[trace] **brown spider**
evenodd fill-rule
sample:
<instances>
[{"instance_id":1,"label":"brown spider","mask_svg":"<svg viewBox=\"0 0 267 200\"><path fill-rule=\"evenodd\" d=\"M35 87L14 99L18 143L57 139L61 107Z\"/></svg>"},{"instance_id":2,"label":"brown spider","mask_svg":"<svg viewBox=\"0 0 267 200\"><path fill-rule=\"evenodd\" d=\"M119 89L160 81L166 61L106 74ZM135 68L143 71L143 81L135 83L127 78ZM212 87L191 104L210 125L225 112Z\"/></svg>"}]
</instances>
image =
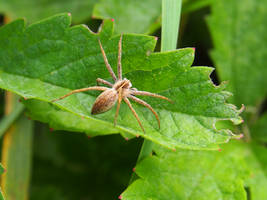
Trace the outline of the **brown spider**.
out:
<instances>
[{"instance_id":1,"label":"brown spider","mask_svg":"<svg viewBox=\"0 0 267 200\"><path fill-rule=\"evenodd\" d=\"M132 86L131 82L127 78L122 79L121 55L122 51L122 36L121 34L118 46L118 64L117 68L118 78L117 78L110 65L108 61L100 40L98 40L105 64L107 68L115 83L113 84L107 81L100 78L96 78L97 84L101 83L110 86L111 88L99 86L95 86L74 90L67 94L59 98L52 101L52 102L63 99L73 94L85 91L92 90L105 91L99 95L96 99L91 111L91 115L103 113L109 110L114 106L116 102L118 102L115 116L114 121L114 125L116 125L117 119L119 112L120 106L122 99L124 100L131 110L138 122L143 131L145 131L138 116L136 112L132 106L129 100L130 99L148 108L155 116L158 122L159 129L160 127L160 121L158 115L150 105L144 101L136 97L136 95L140 95L149 96L166 100L172 102L171 100L163 96L145 91L139 91L135 88L131 88Z\"/></svg>"}]
</instances>

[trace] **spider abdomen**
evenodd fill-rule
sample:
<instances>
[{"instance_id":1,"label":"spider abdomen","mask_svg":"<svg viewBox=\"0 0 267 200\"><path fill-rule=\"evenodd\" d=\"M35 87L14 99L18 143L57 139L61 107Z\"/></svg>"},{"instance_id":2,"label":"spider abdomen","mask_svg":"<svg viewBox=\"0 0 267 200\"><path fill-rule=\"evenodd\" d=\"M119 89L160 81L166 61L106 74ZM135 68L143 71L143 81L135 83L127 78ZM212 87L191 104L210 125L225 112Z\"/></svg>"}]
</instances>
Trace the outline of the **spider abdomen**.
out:
<instances>
[{"instance_id":1,"label":"spider abdomen","mask_svg":"<svg viewBox=\"0 0 267 200\"><path fill-rule=\"evenodd\" d=\"M116 90L112 89L108 89L99 95L96 99L95 103L93 105L91 112L91 114L98 114L103 113L111 109L114 105L118 99L118 94Z\"/></svg>"}]
</instances>

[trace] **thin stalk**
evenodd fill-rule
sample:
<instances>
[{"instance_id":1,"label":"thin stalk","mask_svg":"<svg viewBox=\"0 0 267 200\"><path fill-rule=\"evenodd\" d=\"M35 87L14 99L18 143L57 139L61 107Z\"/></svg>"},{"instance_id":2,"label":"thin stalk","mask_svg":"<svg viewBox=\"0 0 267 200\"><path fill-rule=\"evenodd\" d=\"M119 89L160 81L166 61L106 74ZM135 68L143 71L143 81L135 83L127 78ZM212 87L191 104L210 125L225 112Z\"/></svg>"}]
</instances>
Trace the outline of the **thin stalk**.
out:
<instances>
[{"instance_id":1,"label":"thin stalk","mask_svg":"<svg viewBox=\"0 0 267 200\"><path fill-rule=\"evenodd\" d=\"M182 4L182 0L162 0L162 29L161 52L172 50L175 50L177 45L178 36L178 32L180 23L181 10ZM153 142L149 140L144 139L144 141L140 152L138 157L137 164L152 153L153 146ZM138 176L134 173L133 173L129 183L130 184L135 180L136 180Z\"/></svg>"},{"instance_id":2,"label":"thin stalk","mask_svg":"<svg viewBox=\"0 0 267 200\"><path fill-rule=\"evenodd\" d=\"M22 104L18 104L14 110L15 111L13 111L9 114L3 117L3 118L0 122L0 139L3 135L9 128L17 119L20 116L24 109L24 105Z\"/></svg>"},{"instance_id":3,"label":"thin stalk","mask_svg":"<svg viewBox=\"0 0 267 200\"><path fill-rule=\"evenodd\" d=\"M3 138L2 151L2 163L7 172L2 174L1 181L1 186L6 199L11 200L28 200L28 195L30 178L31 170L32 150L33 130L33 121L27 119L24 115L20 115L16 121L9 127L5 134ZM18 96L9 92L6 92L6 96L5 113L7 116L14 112L19 107Z\"/></svg>"}]
</instances>

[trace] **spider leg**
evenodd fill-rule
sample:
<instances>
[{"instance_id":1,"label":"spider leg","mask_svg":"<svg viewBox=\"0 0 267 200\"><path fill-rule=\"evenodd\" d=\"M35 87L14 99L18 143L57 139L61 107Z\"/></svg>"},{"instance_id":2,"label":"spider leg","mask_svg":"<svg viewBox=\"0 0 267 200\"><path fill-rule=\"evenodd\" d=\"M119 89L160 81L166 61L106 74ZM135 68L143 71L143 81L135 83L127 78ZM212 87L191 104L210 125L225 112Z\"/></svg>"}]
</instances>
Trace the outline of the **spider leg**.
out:
<instances>
[{"instance_id":1,"label":"spider leg","mask_svg":"<svg viewBox=\"0 0 267 200\"><path fill-rule=\"evenodd\" d=\"M117 70L118 76L118 80L122 80L122 69L121 62L122 48L122 37L123 35L121 34L118 47L118 63Z\"/></svg>"},{"instance_id":2,"label":"spider leg","mask_svg":"<svg viewBox=\"0 0 267 200\"><path fill-rule=\"evenodd\" d=\"M150 96L153 97L163 99L168 101L172 103L174 102L168 98L161 95L155 94L156 93L152 93L145 91L134 91L134 89L131 93L131 94L136 95Z\"/></svg>"},{"instance_id":3,"label":"spider leg","mask_svg":"<svg viewBox=\"0 0 267 200\"><path fill-rule=\"evenodd\" d=\"M142 100L134 96L130 95L127 97L138 103L146 107L153 113L156 118L157 119L159 128L160 128L160 121L158 115L155 111L149 104Z\"/></svg>"},{"instance_id":4,"label":"spider leg","mask_svg":"<svg viewBox=\"0 0 267 200\"><path fill-rule=\"evenodd\" d=\"M106 66L108 70L114 81L118 80L117 79L116 76L111 67L109 63L103 48L100 40L98 38L98 40L100 47L104 60Z\"/></svg>"},{"instance_id":5,"label":"spider leg","mask_svg":"<svg viewBox=\"0 0 267 200\"><path fill-rule=\"evenodd\" d=\"M59 98L52 100L52 102L53 102L64 99L65 98L75 93L78 93L90 90L93 90L104 91L110 88L98 86L94 86L92 87L84 88L71 91L71 92Z\"/></svg>"},{"instance_id":6,"label":"spider leg","mask_svg":"<svg viewBox=\"0 0 267 200\"><path fill-rule=\"evenodd\" d=\"M107 85L111 87L113 86L113 84L103 79L99 78L96 79L97 84L101 83Z\"/></svg>"},{"instance_id":7,"label":"spider leg","mask_svg":"<svg viewBox=\"0 0 267 200\"><path fill-rule=\"evenodd\" d=\"M138 122L144 133L145 133L145 131L138 116L136 112L132 106L128 98L126 97L123 98L123 99L127 104L131 110Z\"/></svg>"},{"instance_id":8,"label":"spider leg","mask_svg":"<svg viewBox=\"0 0 267 200\"><path fill-rule=\"evenodd\" d=\"M117 120L117 119L119 112L120 107L122 98L122 89L120 88L118 92L118 100L116 112L114 120L114 126L116 126Z\"/></svg>"}]
</instances>

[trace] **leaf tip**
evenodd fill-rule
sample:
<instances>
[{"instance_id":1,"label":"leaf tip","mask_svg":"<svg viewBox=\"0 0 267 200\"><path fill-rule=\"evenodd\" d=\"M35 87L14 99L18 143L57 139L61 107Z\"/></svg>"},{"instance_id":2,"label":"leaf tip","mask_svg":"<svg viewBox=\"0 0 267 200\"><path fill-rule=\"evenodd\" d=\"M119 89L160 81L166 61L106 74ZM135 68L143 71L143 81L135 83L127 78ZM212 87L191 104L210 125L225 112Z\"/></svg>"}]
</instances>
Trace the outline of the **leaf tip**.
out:
<instances>
[{"instance_id":1,"label":"leaf tip","mask_svg":"<svg viewBox=\"0 0 267 200\"><path fill-rule=\"evenodd\" d=\"M239 140L243 138L244 138L244 134L242 132L241 134L234 136L233 139Z\"/></svg>"},{"instance_id":2,"label":"leaf tip","mask_svg":"<svg viewBox=\"0 0 267 200\"><path fill-rule=\"evenodd\" d=\"M111 37L113 33L114 29L114 24L112 20L103 20L102 24L99 26L98 33L100 36L103 35L105 35L105 38Z\"/></svg>"}]
</instances>

